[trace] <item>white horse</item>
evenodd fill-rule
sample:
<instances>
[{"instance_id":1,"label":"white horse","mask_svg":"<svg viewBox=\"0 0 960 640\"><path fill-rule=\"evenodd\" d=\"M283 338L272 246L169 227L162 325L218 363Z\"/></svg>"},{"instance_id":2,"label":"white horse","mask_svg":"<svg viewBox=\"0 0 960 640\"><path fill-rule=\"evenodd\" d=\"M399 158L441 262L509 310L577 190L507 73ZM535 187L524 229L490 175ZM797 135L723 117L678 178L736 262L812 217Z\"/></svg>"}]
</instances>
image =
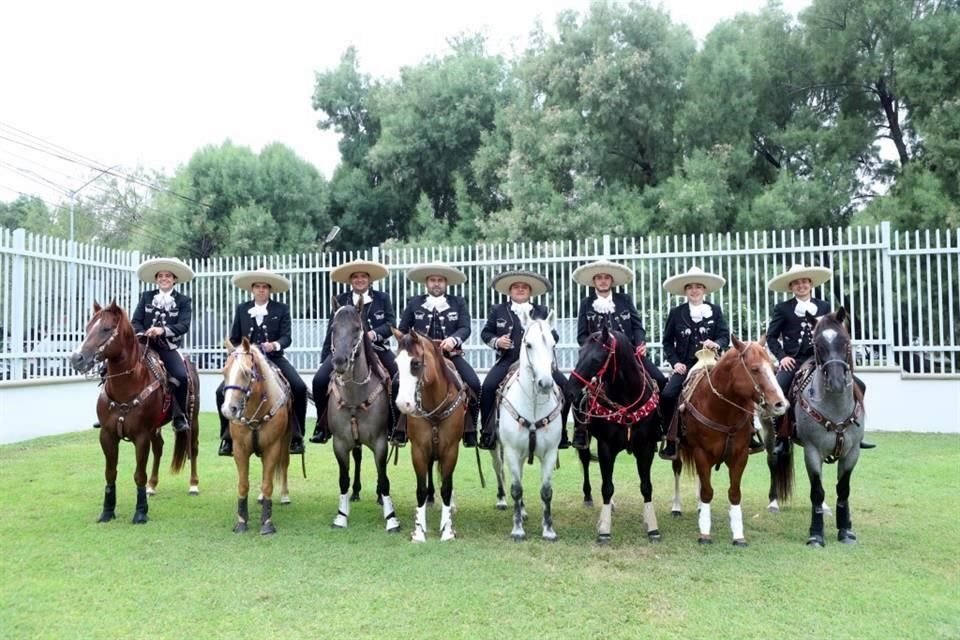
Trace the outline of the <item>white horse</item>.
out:
<instances>
[{"instance_id":1,"label":"white horse","mask_svg":"<svg viewBox=\"0 0 960 640\"><path fill-rule=\"evenodd\" d=\"M499 429L498 446L495 452L510 471L512 479L510 490L514 503L512 538L517 541L525 539L523 524L525 516L522 482L524 459L531 465L534 455L541 461L541 487L540 494L544 507L542 526L542 538L551 541L556 540L551 509L552 497L552 475L556 466L562 431L561 412L563 401L562 392L553 379L555 341L549 317L545 319L520 317L525 329L521 342L519 366L509 374L502 388L499 409ZM494 464L500 485L504 486L502 464Z\"/></svg>"}]
</instances>

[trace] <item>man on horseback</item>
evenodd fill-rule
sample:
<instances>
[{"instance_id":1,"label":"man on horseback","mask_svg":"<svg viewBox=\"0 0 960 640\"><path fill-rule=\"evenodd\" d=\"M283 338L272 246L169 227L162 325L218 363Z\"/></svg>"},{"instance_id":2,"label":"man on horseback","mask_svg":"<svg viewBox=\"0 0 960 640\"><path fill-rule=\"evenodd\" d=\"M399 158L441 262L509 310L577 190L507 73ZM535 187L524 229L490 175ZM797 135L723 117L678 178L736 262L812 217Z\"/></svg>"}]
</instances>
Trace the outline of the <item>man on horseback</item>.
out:
<instances>
[{"instance_id":1,"label":"man on horseback","mask_svg":"<svg viewBox=\"0 0 960 640\"><path fill-rule=\"evenodd\" d=\"M293 434L289 451L294 454L304 454L303 434L306 416L307 389L293 365L284 357L283 351L291 346L291 318L288 306L270 298L272 293L283 293L289 290L290 284L288 279L263 268L252 271L239 272L232 277L232 283L241 289L251 291L254 298L237 306L230 333L230 342L234 345L239 345L243 337L247 337L251 344L257 345L270 362L280 370L290 386L294 401L294 410L299 429ZM219 412L221 443L217 453L222 456L232 456L233 452L228 420ZM222 407L224 400L223 382L216 389L217 407Z\"/></svg>"},{"instance_id":2,"label":"man on horseback","mask_svg":"<svg viewBox=\"0 0 960 640\"><path fill-rule=\"evenodd\" d=\"M351 289L342 293L337 297L338 306L351 305L361 309L361 316L377 357L388 372L391 379L396 378L397 368L394 355L388 344L395 318L394 308L388 294L371 288L371 284L386 277L388 273L386 266L378 262L355 260L339 266L330 273L331 279L336 282L350 285ZM317 409L318 421L310 441L319 444L325 443L330 437L330 432L325 420L328 397L328 389L333 369L331 349L330 324L328 328L321 354L322 362L312 381L313 396Z\"/></svg>"},{"instance_id":3,"label":"man on horseback","mask_svg":"<svg viewBox=\"0 0 960 640\"><path fill-rule=\"evenodd\" d=\"M492 283L494 289L510 298L509 302L494 305L491 309L487 322L481 333L482 341L497 352L497 361L484 378L481 389L480 406L483 427L479 443L480 448L493 449L496 443L496 398L498 389L512 366L519 361L521 340L525 328L522 324L522 318L536 317L545 319L549 314L546 306L531 303L530 299L551 290L551 282L538 274L527 271L508 271L497 276ZM553 372L553 380L563 389L568 381L556 367ZM560 448L568 448L565 425L564 424Z\"/></svg>"},{"instance_id":4,"label":"man on horseback","mask_svg":"<svg viewBox=\"0 0 960 640\"><path fill-rule=\"evenodd\" d=\"M189 282L194 274L190 267L176 258L158 258L146 261L138 267L137 274L142 281L156 284L158 288L142 293L131 320L134 330L147 338L149 347L156 352L164 364L173 395L172 412L172 423L174 431L184 431L190 429L185 414L187 403L187 370L179 350L184 336L190 328L192 303L191 298L173 289L176 284Z\"/></svg>"},{"instance_id":5,"label":"man on horseback","mask_svg":"<svg viewBox=\"0 0 960 640\"><path fill-rule=\"evenodd\" d=\"M479 401L481 385L476 372L463 356L462 345L471 335L471 321L466 301L460 296L447 294L447 286L466 283L466 276L461 271L440 262L411 268L406 274L408 279L427 286L427 294L414 296L409 300L401 318L398 328L401 333L408 333L413 330L433 340L440 340L443 353L454 365L462 380L471 390L468 406L470 417L465 426L463 441L465 446L472 447L477 445L476 428L479 416ZM397 431L403 428L400 420Z\"/></svg>"},{"instance_id":6,"label":"man on horseback","mask_svg":"<svg viewBox=\"0 0 960 640\"><path fill-rule=\"evenodd\" d=\"M646 355L646 335L641 319L634 303L626 294L612 291L616 287L624 285L633 280L634 274L632 270L622 265L604 259L581 266L573 272L573 279L580 285L593 288L592 292L582 300L579 308L577 341L581 346L588 340L591 334L601 329L605 323L608 328L620 331L630 338L636 353L648 375L663 389L667 382L666 377ZM588 446L586 426L576 422L572 445L582 450Z\"/></svg>"},{"instance_id":7,"label":"man on horseback","mask_svg":"<svg viewBox=\"0 0 960 640\"><path fill-rule=\"evenodd\" d=\"M720 351L728 347L730 331L719 305L705 301L705 295L725 285L725 278L694 266L684 273L670 277L662 283L664 290L676 296L685 296L688 300L670 311L663 333L663 344L664 354L672 368L672 373L661 395L661 411L665 433L665 444L659 455L663 459L674 460L677 455L676 445L678 425L674 420L679 397L690 370L697 361L696 353L703 348L712 350L719 356ZM750 450L760 451L764 447L755 435Z\"/></svg>"},{"instance_id":8,"label":"man on horseback","mask_svg":"<svg viewBox=\"0 0 960 640\"><path fill-rule=\"evenodd\" d=\"M832 277L832 271L824 267L807 267L801 264L795 264L787 271L771 279L768 283L768 289L782 293L792 293L794 297L774 306L773 316L767 328L767 345L779 362L776 379L786 397L799 367L814 354L813 337L813 324L807 320L807 313L817 318L830 313L830 304L812 296L813 288L822 285ZM784 454L789 446L791 434L787 432L786 422L782 416L773 420L776 437L776 445L773 452L777 455ZM860 447L867 450L876 446L871 443L861 440ZM855 375L854 380L863 392L866 385Z\"/></svg>"}]
</instances>

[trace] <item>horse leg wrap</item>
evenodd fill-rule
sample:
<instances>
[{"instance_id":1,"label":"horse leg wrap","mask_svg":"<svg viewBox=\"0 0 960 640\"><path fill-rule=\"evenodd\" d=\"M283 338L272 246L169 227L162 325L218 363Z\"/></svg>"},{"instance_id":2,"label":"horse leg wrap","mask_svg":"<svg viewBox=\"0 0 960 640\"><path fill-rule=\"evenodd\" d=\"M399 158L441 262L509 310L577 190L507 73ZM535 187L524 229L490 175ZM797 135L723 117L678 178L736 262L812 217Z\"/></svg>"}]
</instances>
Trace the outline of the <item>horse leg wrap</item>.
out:
<instances>
[{"instance_id":1,"label":"horse leg wrap","mask_svg":"<svg viewBox=\"0 0 960 640\"><path fill-rule=\"evenodd\" d=\"M276 530L272 522L272 499L264 498L262 502L261 525L260 533L263 535L275 534Z\"/></svg>"},{"instance_id":2,"label":"horse leg wrap","mask_svg":"<svg viewBox=\"0 0 960 640\"><path fill-rule=\"evenodd\" d=\"M387 533L391 533L399 531L400 525L396 515L393 503L391 497L387 495L382 496L383 508L383 516L385 521Z\"/></svg>"},{"instance_id":3,"label":"horse leg wrap","mask_svg":"<svg viewBox=\"0 0 960 640\"><path fill-rule=\"evenodd\" d=\"M441 516L440 529L441 541L448 541L455 538L455 533L452 522L452 506L442 505L441 510Z\"/></svg>"},{"instance_id":4,"label":"horse leg wrap","mask_svg":"<svg viewBox=\"0 0 960 640\"><path fill-rule=\"evenodd\" d=\"M414 523L414 528L411 534L411 540L414 542L425 542L427 530L426 521L426 506L416 507Z\"/></svg>"},{"instance_id":5,"label":"horse leg wrap","mask_svg":"<svg viewBox=\"0 0 960 640\"><path fill-rule=\"evenodd\" d=\"M648 535L659 533L658 527L658 523L653 502L644 502L644 520L647 527Z\"/></svg>"},{"instance_id":6,"label":"horse leg wrap","mask_svg":"<svg viewBox=\"0 0 960 640\"><path fill-rule=\"evenodd\" d=\"M612 523L612 504L605 504L602 505L598 522L598 535L609 537L611 533Z\"/></svg>"},{"instance_id":7,"label":"horse leg wrap","mask_svg":"<svg viewBox=\"0 0 960 640\"><path fill-rule=\"evenodd\" d=\"M148 520L147 514L148 510L146 487L141 487L137 486L137 498L135 511L132 522L135 524L142 524L147 522Z\"/></svg>"},{"instance_id":8,"label":"horse leg wrap","mask_svg":"<svg viewBox=\"0 0 960 640\"><path fill-rule=\"evenodd\" d=\"M848 502L839 502L838 500L836 507L837 511L836 516L836 524L838 529L848 529L852 528L849 506Z\"/></svg>"},{"instance_id":9,"label":"horse leg wrap","mask_svg":"<svg viewBox=\"0 0 960 640\"><path fill-rule=\"evenodd\" d=\"M238 521L246 523L249 519L248 508L248 497L238 498L237 505L237 511Z\"/></svg>"},{"instance_id":10,"label":"horse leg wrap","mask_svg":"<svg viewBox=\"0 0 960 640\"><path fill-rule=\"evenodd\" d=\"M100 515L97 522L106 522L115 518L116 494L115 484L107 484L105 487L102 513Z\"/></svg>"},{"instance_id":11,"label":"horse leg wrap","mask_svg":"<svg viewBox=\"0 0 960 640\"><path fill-rule=\"evenodd\" d=\"M699 530L701 537L709 538L711 534L711 503L702 503L700 507L698 522Z\"/></svg>"},{"instance_id":12,"label":"horse leg wrap","mask_svg":"<svg viewBox=\"0 0 960 640\"><path fill-rule=\"evenodd\" d=\"M339 496L339 501L338 512L334 519L333 526L337 528L346 528L348 525L348 521L350 510L350 505L349 494L345 493Z\"/></svg>"},{"instance_id":13,"label":"horse leg wrap","mask_svg":"<svg viewBox=\"0 0 960 640\"><path fill-rule=\"evenodd\" d=\"M729 509L729 520L733 541L740 541L744 540L744 533L742 511L741 505L731 505Z\"/></svg>"}]
</instances>

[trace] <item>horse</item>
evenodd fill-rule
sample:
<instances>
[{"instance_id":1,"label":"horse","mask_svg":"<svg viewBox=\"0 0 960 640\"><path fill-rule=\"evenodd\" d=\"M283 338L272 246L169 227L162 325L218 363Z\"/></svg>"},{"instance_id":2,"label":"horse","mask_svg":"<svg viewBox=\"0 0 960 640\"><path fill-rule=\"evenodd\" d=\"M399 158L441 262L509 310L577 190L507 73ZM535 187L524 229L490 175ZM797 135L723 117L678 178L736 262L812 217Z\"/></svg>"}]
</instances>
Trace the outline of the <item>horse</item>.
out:
<instances>
[{"instance_id":1,"label":"horse","mask_svg":"<svg viewBox=\"0 0 960 640\"><path fill-rule=\"evenodd\" d=\"M652 500L651 468L660 434L659 395L654 382L649 377L638 360L631 342L625 334L603 325L600 331L594 332L581 348L577 365L572 372L564 392L574 405L574 413L597 442L597 450L602 480L601 490L603 501L598 526L598 544L609 544L611 537L614 486L613 475L617 454L625 450L635 456L644 504L644 517L649 542L659 542L662 538Z\"/></svg>"},{"instance_id":2,"label":"horse","mask_svg":"<svg viewBox=\"0 0 960 640\"><path fill-rule=\"evenodd\" d=\"M275 479L281 483L281 504L289 503L288 488L289 447L294 427L291 423L295 419L289 385L258 348L245 337L237 348L226 341L229 354L223 367L224 399L219 411L230 421L230 433L233 440L233 455L238 475L237 521L233 529L234 533L245 533L248 529L248 503L250 460L251 453L258 455L262 461L261 502L261 535L270 535L277 532L272 519L272 499Z\"/></svg>"},{"instance_id":3,"label":"horse","mask_svg":"<svg viewBox=\"0 0 960 640\"><path fill-rule=\"evenodd\" d=\"M428 477L434 462L439 463L441 508L440 541L449 541L456 537L452 517L453 474L457 463L466 415L466 387L452 366L447 363L438 342L431 340L412 331L405 335L394 329L394 334L398 341L397 363L399 371L399 388L396 401L398 409L407 416L407 428L412 460L417 480L417 504L414 528L410 538L415 542L425 542L427 530L426 521L426 506Z\"/></svg>"},{"instance_id":4,"label":"horse","mask_svg":"<svg viewBox=\"0 0 960 640\"><path fill-rule=\"evenodd\" d=\"M70 356L70 363L77 372L86 373L99 363L107 363L103 387L97 401L97 413L100 425L99 440L105 459L105 488L103 506L97 522L108 522L116 518L116 481L120 439L132 441L135 447L136 463L134 478L138 493L132 524L145 524L148 520L147 496L155 494L164 442L159 428L171 420L171 394L166 389L166 372L158 356L139 341L124 309L112 302L107 307L93 304L93 315L86 325L84 341ZM171 471L178 474L189 457L191 470L189 495L198 495L197 457L199 437L197 392L199 384L197 371L193 363L186 360L189 384L188 405L184 410L190 425L189 431L176 432ZM147 459L152 448L153 463L149 480L146 473Z\"/></svg>"},{"instance_id":5,"label":"horse","mask_svg":"<svg viewBox=\"0 0 960 640\"><path fill-rule=\"evenodd\" d=\"M552 477L556 465L562 431L561 414L564 397L553 379L555 343L549 319L521 318L526 326L522 337L518 366L509 372L500 392L498 414L499 420L498 445L495 451L495 467L500 488L504 485L502 462L509 468L512 478L510 489L514 504L512 538L516 541L524 540L526 536L523 525L524 513L522 476L524 459L530 465L535 456L540 460L541 484L540 496L544 506L542 522L542 539L550 541L556 540L551 507L553 494Z\"/></svg>"},{"instance_id":6,"label":"horse","mask_svg":"<svg viewBox=\"0 0 960 640\"><path fill-rule=\"evenodd\" d=\"M753 419L757 410L781 416L789 405L775 379L773 369L765 347L765 337L757 342L741 342L735 334L731 339L732 346L713 366L695 366L685 384L677 418L685 426L679 444L679 459L672 462L675 479L674 514L679 516L679 476L684 464L695 465L699 488L699 544L711 544L711 504L714 492L711 482L711 466L718 470L721 464L727 464L730 482L728 497L730 503L729 518L734 546L747 547L743 529L740 483L748 460L750 439L754 426Z\"/></svg>"},{"instance_id":7,"label":"horse","mask_svg":"<svg viewBox=\"0 0 960 640\"><path fill-rule=\"evenodd\" d=\"M327 410L327 423L333 438L333 447L339 467L339 507L332 526L338 528L347 528L352 497L348 492L350 485L350 455L352 451L359 471L359 445L365 445L374 453L377 472L377 491L382 507L387 532L394 533L401 530L390 495L390 483L387 475L388 435L391 408L389 375L380 364L364 328L360 311L355 306L345 305L337 308L332 319L330 335L333 369L329 390L331 397ZM359 494L359 480L356 481L354 494Z\"/></svg>"},{"instance_id":8,"label":"horse","mask_svg":"<svg viewBox=\"0 0 960 640\"><path fill-rule=\"evenodd\" d=\"M814 325L812 338L814 354L799 370L788 393L794 407L793 418L797 442L803 446L806 469L810 481L811 521L807 545L817 548L824 547L824 506L825 492L822 482L822 464L838 463L836 493L836 522L839 542L852 545L858 541L852 527L849 504L850 480L860 454L860 445L864 432L864 412L862 392L854 382L851 338L845 324L848 315L843 307L816 320L808 313L808 320ZM785 454L776 459L773 481L778 497L785 499L790 496L793 460L791 442Z\"/></svg>"}]
</instances>

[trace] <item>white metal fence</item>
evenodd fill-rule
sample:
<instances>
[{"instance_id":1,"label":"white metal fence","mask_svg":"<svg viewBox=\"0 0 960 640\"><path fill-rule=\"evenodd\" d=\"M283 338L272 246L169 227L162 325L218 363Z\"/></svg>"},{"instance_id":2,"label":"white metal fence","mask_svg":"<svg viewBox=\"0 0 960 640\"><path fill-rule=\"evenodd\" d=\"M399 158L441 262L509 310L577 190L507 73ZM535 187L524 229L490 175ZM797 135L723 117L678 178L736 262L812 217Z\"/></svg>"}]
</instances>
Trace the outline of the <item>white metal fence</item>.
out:
<instances>
[{"instance_id":1,"label":"white metal fence","mask_svg":"<svg viewBox=\"0 0 960 640\"><path fill-rule=\"evenodd\" d=\"M498 272L522 267L548 276L555 288L540 299L555 311L560 338L558 356L561 368L573 367L576 357L576 311L586 291L569 277L576 267L599 258L613 259L634 269L636 277L625 289L633 297L642 316L655 362L661 359L660 340L667 313L680 301L662 290L663 280L694 265L726 276L727 285L709 297L727 313L733 333L754 339L763 332L774 304L785 297L766 290L765 281L796 263L831 266L834 278L816 291L816 295L850 311L859 366L899 366L911 373L960 375L960 229L894 233L887 222L878 226L804 231L773 231L642 238L595 238L574 241L418 248L374 248L362 251L271 256L225 257L191 262L197 277L182 290L194 299L194 318L185 346L202 368L219 368L235 305L250 295L232 286L230 276L237 271L265 266L288 277L294 286L278 299L289 304L293 318L293 346L288 355L301 371L317 368L332 297L343 289L329 280L328 271L345 261L359 258L383 261L391 269L388 277L376 285L389 293L399 316L408 297L423 291L404 277L405 269L434 260L446 261L467 273L468 282L451 290L467 299L475 331L467 345L468 357L479 370L492 366L494 353L478 340L490 305L502 299L489 285ZM0 337L0 380L72 376L64 356L77 346L94 300L103 303L115 300L129 310L145 285L136 280L135 269L145 256L0 229Z\"/></svg>"}]
</instances>

